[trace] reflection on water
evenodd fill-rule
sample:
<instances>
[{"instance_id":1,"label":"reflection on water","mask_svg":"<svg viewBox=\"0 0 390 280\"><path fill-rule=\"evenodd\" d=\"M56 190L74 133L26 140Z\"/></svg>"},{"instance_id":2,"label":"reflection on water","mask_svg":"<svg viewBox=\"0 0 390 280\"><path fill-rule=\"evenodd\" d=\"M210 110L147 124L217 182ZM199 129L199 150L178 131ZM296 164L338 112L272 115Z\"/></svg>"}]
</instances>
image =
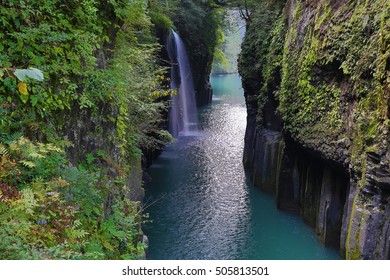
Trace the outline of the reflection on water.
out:
<instances>
[{"instance_id":1,"label":"reflection on water","mask_svg":"<svg viewBox=\"0 0 390 280\"><path fill-rule=\"evenodd\" d=\"M242 163L243 141L246 123L246 111L241 84L238 74L212 77L214 96L212 104L200 109L200 134L195 136L179 137L175 143L167 147L149 171L153 181L146 188L146 204L150 205L146 210L150 215L150 221L144 227L144 231L148 235L150 243L148 254L149 259L319 259L338 258L337 252L324 248L316 239L313 231L302 223L301 218L277 210L273 198L255 189L246 178Z\"/></svg>"}]
</instances>

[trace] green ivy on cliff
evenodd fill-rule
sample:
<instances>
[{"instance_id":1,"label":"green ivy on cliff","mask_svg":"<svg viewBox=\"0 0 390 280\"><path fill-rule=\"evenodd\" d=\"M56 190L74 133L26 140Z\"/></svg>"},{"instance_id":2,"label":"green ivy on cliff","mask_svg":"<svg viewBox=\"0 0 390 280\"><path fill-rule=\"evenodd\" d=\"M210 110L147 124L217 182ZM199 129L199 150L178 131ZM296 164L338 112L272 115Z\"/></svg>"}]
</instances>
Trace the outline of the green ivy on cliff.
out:
<instances>
[{"instance_id":1,"label":"green ivy on cliff","mask_svg":"<svg viewBox=\"0 0 390 280\"><path fill-rule=\"evenodd\" d=\"M250 17L247 18L246 22L247 28L241 48L238 64L238 70L242 78L243 84L246 88L247 104L251 104L256 107L257 113L257 122L261 127L263 120L263 110L269 99L269 92L278 91L278 85L272 81L276 80L281 67L282 48L284 41L284 20L277 20L285 1L261 1L258 3L248 2L248 9Z\"/></svg>"},{"instance_id":2,"label":"green ivy on cliff","mask_svg":"<svg viewBox=\"0 0 390 280\"><path fill-rule=\"evenodd\" d=\"M162 115L165 105L158 100L171 93L165 86L165 69L159 66L158 53L160 48L152 33L153 25L149 16L150 9L146 0L74 1L48 0L29 1L11 0L1 2L0 11L0 91L0 160L2 167L0 179L0 234L3 240L0 258L23 259L67 258L78 259L135 259L143 256L145 246L140 242L142 235L140 229L141 215L139 203L132 201L133 194L139 192L140 183L134 184L131 176L141 177L138 171L141 159L141 148L156 146L171 140L170 135L161 129ZM43 79L34 79L33 73L43 73ZM20 72L32 72L21 80Z\"/></svg>"},{"instance_id":3,"label":"green ivy on cliff","mask_svg":"<svg viewBox=\"0 0 390 280\"><path fill-rule=\"evenodd\" d=\"M239 64L239 70L245 84L250 85L257 99L258 125L262 123L262 109L271 93L278 103L278 111L284 122L284 127L297 141L319 145L324 137L338 140L355 139L351 149L352 158L358 165L363 151L378 151L382 149L387 137L383 131L388 131L389 126L388 115L389 65L389 32L390 26L388 1L379 0L370 2L364 1L345 2L336 4L329 0L310 5L303 1L289 2L284 11L280 13L284 5L270 5L269 1L261 1L253 7L250 19L247 23L248 29L242 48ZM315 17L307 18L311 12Z\"/></svg>"},{"instance_id":4,"label":"green ivy on cliff","mask_svg":"<svg viewBox=\"0 0 390 280\"><path fill-rule=\"evenodd\" d=\"M334 134L339 134L338 139L347 138L353 138L356 145L352 145L352 158L357 165L361 160L362 151L379 151L386 137L381 131L388 131L388 104L389 76L388 63L390 55L389 45L390 41L386 31L390 29L389 8L388 1L379 1L357 1L336 6L329 1L325 1L314 7L317 16L303 25L302 20L305 16L301 1L297 2L294 8L294 15L286 39L283 60L283 76L280 97L280 112L286 123L286 127L292 131L299 138L306 141L317 141L304 129L310 126L317 128L320 132L318 136L328 133L332 130ZM346 131L340 131L342 126ZM336 8L338 13L333 13Z\"/></svg>"}]
</instances>

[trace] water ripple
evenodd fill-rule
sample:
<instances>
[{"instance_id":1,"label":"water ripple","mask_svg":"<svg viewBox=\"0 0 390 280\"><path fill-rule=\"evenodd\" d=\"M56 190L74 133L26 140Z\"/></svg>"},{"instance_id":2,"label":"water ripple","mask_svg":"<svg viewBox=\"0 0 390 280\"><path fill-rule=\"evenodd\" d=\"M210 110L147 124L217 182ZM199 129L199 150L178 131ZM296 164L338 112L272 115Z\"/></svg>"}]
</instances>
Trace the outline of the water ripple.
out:
<instances>
[{"instance_id":1,"label":"water ripple","mask_svg":"<svg viewBox=\"0 0 390 280\"><path fill-rule=\"evenodd\" d=\"M246 110L238 76L218 77L213 80L215 98L212 105L202 109L200 113L200 134L187 137L180 137L174 145L169 145L149 171L153 182L147 186L147 201L159 200L148 208L152 222L146 224L144 230L149 237L150 243L148 258L157 259L296 259L337 258L337 254L323 247L316 239L312 230L306 227L299 217L278 211L275 206L273 198L254 189L248 181L242 165L243 141L246 123Z\"/></svg>"}]
</instances>

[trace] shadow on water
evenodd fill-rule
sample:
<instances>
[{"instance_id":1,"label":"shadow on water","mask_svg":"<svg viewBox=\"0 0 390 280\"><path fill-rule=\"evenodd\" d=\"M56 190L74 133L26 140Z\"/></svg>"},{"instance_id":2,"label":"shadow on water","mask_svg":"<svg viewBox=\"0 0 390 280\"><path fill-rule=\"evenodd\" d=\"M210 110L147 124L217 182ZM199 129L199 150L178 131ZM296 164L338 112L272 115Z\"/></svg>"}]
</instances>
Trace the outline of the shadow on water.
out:
<instances>
[{"instance_id":1,"label":"shadow on water","mask_svg":"<svg viewBox=\"0 0 390 280\"><path fill-rule=\"evenodd\" d=\"M153 181L146 186L146 204L151 204L146 210L150 216L150 221L144 225L144 231L148 235L150 244L148 252L148 259L339 259L338 252L324 247L317 239L313 230L306 226L300 217L276 209L274 198L254 188L245 173L242 162L243 144L246 122L246 110L239 75L212 76L214 94L213 103L200 109L199 135L183 137L179 137L175 143L167 146L161 155L148 171Z\"/></svg>"}]
</instances>

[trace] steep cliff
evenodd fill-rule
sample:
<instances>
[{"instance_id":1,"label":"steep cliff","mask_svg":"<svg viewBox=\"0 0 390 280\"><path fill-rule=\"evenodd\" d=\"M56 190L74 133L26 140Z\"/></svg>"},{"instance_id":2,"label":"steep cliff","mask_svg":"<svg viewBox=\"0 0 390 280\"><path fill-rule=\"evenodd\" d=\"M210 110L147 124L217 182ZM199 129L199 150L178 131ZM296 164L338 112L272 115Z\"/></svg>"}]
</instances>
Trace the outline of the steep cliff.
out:
<instances>
[{"instance_id":1,"label":"steep cliff","mask_svg":"<svg viewBox=\"0 0 390 280\"><path fill-rule=\"evenodd\" d=\"M254 8L247 22L247 31L242 48L238 70L242 74L248 111L248 125L245 138L244 165L253 171L254 182L265 190L276 193L278 208L299 211L306 222L315 228L320 239L327 244L340 246L341 255L349 259L390 259L390 140L389 128L390 70L390 2L386 0L364 1L331 0L307 1L292 0L288 1L263 1ZM263 175L258 172L264 168L258 168L260 162L268 168L273 165L274 172ZM282 133L284 137L273 136L276 132ZM275 159L268 163L269 156Z\"/></svg>"},{"instance_id":2,"label":"steep cliff","mask_svg":"<svg viewBox=\"0 0 390 280\"><path fill-rule=\"evenodd\" d=\"M154 37L147 1L91 1L87 0L71 1L65 6L61 0L15 1L2 1L0 15L2 28L0 32L0 129L0 234L3 241L0 250L0 258L21 259L27 258L112 259L143 258L145 245L141 225L141 201L143 197L141 159L141 150L163 145L169 138L168 132L161 130L162 112L166 106L160 99L170 94L163 77L166 69L160 66L158 54L160 47ZM26 204L27 213L22 207L15 212L14 205ZM23 228L16 223L9 223L10 220L19 220Z\"/></svg>"}]
</instances>

